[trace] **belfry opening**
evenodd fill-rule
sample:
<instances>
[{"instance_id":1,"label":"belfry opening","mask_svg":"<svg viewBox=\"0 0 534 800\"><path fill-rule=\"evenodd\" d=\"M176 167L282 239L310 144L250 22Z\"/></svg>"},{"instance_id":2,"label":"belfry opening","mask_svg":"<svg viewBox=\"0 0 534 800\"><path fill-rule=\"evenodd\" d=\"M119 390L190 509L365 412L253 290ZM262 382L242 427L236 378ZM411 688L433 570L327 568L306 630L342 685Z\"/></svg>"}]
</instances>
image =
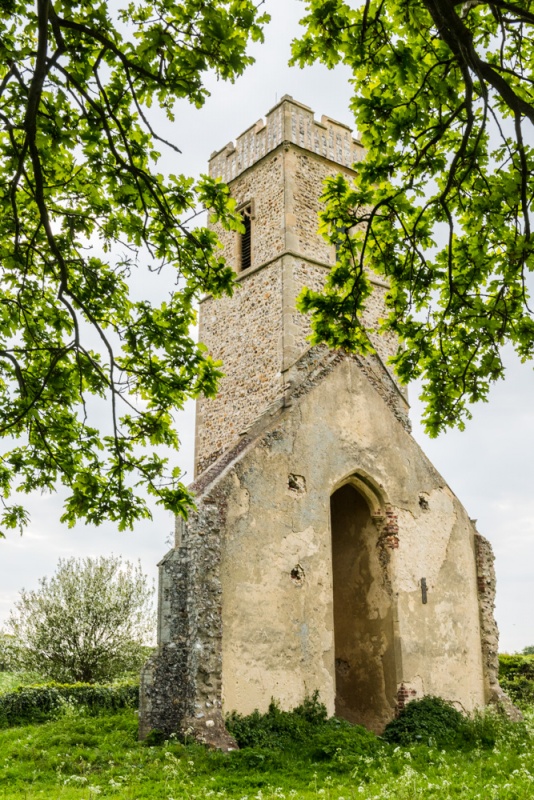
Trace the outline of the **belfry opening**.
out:
<instances>
[{"instance_id":1,"label":"belfry opening","mask_svg":"<svg viewBox=\"0 0 534 800\"><path fill-rule=\"evenodd\" d=\"M393 603L383 562L381 563L377 529L374 523L366 500L354 486L348 482L332 494L331 502L332 568L335 653L335 712L337 716L380 732L395 713L396 680Z\"/></svg>"}]
</instances>

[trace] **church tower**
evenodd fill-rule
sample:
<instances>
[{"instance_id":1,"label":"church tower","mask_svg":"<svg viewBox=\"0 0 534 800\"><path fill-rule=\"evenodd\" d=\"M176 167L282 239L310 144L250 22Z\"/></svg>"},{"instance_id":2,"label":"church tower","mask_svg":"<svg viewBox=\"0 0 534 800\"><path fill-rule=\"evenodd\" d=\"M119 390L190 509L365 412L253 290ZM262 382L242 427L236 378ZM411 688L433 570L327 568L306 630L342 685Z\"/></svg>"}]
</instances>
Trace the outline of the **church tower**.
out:
<instances>
[{"instance_id":1,"label":"church tower","mask_svg":"<svg viewBox=\"0 0 534 800\"><path fill-rule=\"evenodd\" d=\"M502 697L497 680L497 631L493 617L495 585L491 548L475 529L463 507L410 435L407 398L387 364L397 345L393 338L374 337L375 354L364 357L308 345L309 322L294 306L303 286L320 287L335 260L335 250L317 234L319 198L324 177L341 172L349 176L363 149L347 127L324 116L318 123L309 108L285 95L266 117L210 158L210 174L224 178L243 216L243 234L218 230L226 258L238 274L233 297L201 300L200 339L223 364L225 375L217 398L197 402L195 477L196 510L185 523L177 523L175 547L160 562L158 651L146 664L141 681L140 734L183 732L223 748L233 744L224 727L224 713L265 711L272 697L288 710L316 691L331 713L380 732L409 699L436 694L469 711ZM377 281L366 312L371 327L383 314L386 286Z\"/></svg>"},{"instance_id":2,"label":"church tower","mask_svg":"<svg viewBox=\"0 0 534 800\"><path fill-rule=\"evenodd\" d=\"M347 127L324 116L318 123L310 109L286 96L268 113L265 123L262 119L244 132L239 138L211 156L209 165L211 177L221 177L230 187L247 229L242 236L216 228L224 249L224 256L237 272L238 286L232 298L215 299L208 297L201 302L199 339L223 362L225 375L216 400L200 400L197 405L196 474L200 474L212 463L262 414L282 403L302 376L301 367L296 373L295 367L309 348L307 337L310 333L307 318L296 311L296 300L303 287L321 288L328 272L335 262L335 249L318 234L319 197L324 178L340 173L350 177L353 163L362 158L363 149ZM375 280L375 291L368 305L369 323L384 315L383 302L386 286ZM376 337L374 343L383 366L396 349L394 338ZM406 416L408 408L403 391L399 390L398 411Z\"/></svg>"}]
</instances>

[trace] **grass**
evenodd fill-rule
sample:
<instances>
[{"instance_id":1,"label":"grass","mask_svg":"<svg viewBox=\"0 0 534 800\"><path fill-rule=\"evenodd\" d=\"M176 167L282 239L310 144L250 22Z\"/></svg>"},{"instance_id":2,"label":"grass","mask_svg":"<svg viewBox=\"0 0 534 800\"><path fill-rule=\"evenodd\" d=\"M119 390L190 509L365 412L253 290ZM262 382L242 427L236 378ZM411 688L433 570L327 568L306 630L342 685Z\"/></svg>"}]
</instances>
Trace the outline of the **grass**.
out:
<instances>
[{"instance_id":1,"label":"grass","mask_svg":"<svg viewBox=\"0 0 534 800\"><path fill-rule=\"evenodd\" d=\"M325 800L410 800L461 798L467 800L529 800L534 797L534 708L526 712L526 725L494 723L496 741L492 748L477 747L463 751L440 749L426 743L408 747L392 746L380 740L364 747L352 746L347 728L334 722L318 723L317 734L292 742L287 736L282 747L269 739L268 746L254 746L227 755L174 741L153 748L137 742L137 714L131 709L94 716L71 710L61 719L36 725L25 725L0 731L0 800L91 800L96 797L129 800L200 800L206 798L229 798L233 800L320 799Z\"/></svg>"}]
</instances>

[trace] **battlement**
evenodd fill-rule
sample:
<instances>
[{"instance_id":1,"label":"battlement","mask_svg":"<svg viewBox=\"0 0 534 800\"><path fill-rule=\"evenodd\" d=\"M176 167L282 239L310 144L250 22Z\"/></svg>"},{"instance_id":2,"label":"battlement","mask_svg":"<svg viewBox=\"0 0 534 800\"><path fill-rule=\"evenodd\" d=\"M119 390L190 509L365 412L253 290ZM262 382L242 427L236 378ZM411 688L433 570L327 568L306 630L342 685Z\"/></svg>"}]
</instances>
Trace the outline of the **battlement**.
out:
<instances>
[{"instance_id":1,"label":"battlement","mask_svg":"<svg viewBox=\"0 0 534 800\"><path fill-rule=\"evenodd\" d=\"M209 163L210 176L220 177L226 182L230 182L255 163L284 142L291 143L324 157L330 161L349 168L357 161L363 158L364 149L360 142L354 138L349 127L328 117L323 115L320 122L315 119L313 109L296 101L290 95L285 95L267 114L265 120L261 119L245 131L233 142L228 143L224 148L212 154Z\"/></svg>"}]
</instances>

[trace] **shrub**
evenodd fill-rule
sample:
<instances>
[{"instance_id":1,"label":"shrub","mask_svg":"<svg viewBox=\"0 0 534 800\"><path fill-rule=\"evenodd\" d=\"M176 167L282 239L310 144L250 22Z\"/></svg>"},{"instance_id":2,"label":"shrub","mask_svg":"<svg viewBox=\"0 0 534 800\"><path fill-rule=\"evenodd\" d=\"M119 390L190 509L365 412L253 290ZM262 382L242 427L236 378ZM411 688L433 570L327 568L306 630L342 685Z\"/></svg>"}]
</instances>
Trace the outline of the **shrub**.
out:
<instances>
[{"instance_id":1,"label":"shrub","mask_svg":"<svg viewBox=\"0 0 534 800\"><path fill-rule=\"evenodd\" d=\"M232 734L240 747L277 748L306 740L309 735L312 725L306 717L294 710L290 712L281 710L275 701L271 700L267 713L263 714L256 710L249 715L243 716L234 711L227 717L226 726Z\"/></svg>"},{"instance_id":2,"label":"shrub","mask_svg":"<svg viewBox=\"0 0 534 800\"><path fill-rule=\"evenodd\" d=\"M507 693L514 703L521 705L525 705L534 703L534 656L527 654L522 655L516 654L514 655L502 654L499 657L499 681L502 689Z\"/></svg>"},{"instance_id":3,"label":"shrub","mask_svg":"<svg viewBox=\"0 0 534 800\"><path fill-rule=\"evenodd\" d=\"M327 718L327 709L319 700L319 695L316 690L311 697L306 697L302 704L289 712L281 710L276 701L272 699L266 714L262 714L257 710L246 716L233 712L227 717L226 726L235 738L240 747L278 748L282 746L308 739L314 727L324 725Z\"/></svg>"},{"instance_id":4,"label":"shrub","mask_svg":"<svg viewBox=\"0 0 534 800\"><path fill-rule=\"evenodd\" d=\"M111 681L127 672L139 669L146 657L146 644L156 630L152 604L153 590L141 568L114 556L110 557L60 560L56 573L51 579L43 578L39 581L39 588L34 591L22 591L8 622L9 629L17 646L16 659L20 668L29 671L37 671L48 679L65 683L83 682L87 683Z\"/></svg>"},{"instance_id":5,"label":"shrub","mask_svg":"<svg viewBox=\"0 0 534 800\"><path fill-rule=\"evenodd\" d=\"M19 687L16 691L0 694L0 727L5 727L36 722L42 722L60 715L68 708L77 708L91 714L123 708L138 707L139 687L137 683L123 683L110 686L80 683L67 685L48 683L43 685Z\"/></svg>"},{"instance_id":6,"label":"shrub","mask_svg":"<svg viewBox=\"0 0 534 800\"><path fill-rule=\"evenodd\" d=\"M406 705L397 718L388 723L383 734L383 738L390 743L405 746L418 743L425 744L434 743L437 747L457 746L468 738L466 720L461 713L448 703L439 697L428 696L418 700L412 701Z\"/></svg>"},{"instance_id":7,"label":"shrub","mask_svg":"<svg viewBox=\"0 0 534 800\"><path fill-rule=\"evenodd\" d=\"M341 756L344 763L374 755L381 747L380 741L375 734L361 726L352 724L343 719L332 718L314 735L314 757L318 760L328 760L337 759Z\"/></svg>"},{"instance_id":8,"label":"shrub","mask_svg":"<svg viewBox=\"0 0 534 800\"><path fill-rule=\"evenodd\" d=\"M319 701L317 691L310 697L306 698L302 704L291 711L282 711L273 699L266 714L261 714L257 710L246 716L241 716L235 712L227 717L227 728L233 735L241 748L256 748L257 758L263 762L268 751L296 748L301 756L305 752L315 760L333 760L340 752L349 757L357 757L371 755L381 746L376 736L362 727L336 718L328 719L326 707Z\"/></svg>"},{"instance_id":9,"label":"shrub","mask_svg":"<svg viewBox=\"0 0 534 800\"><path fill-rule=\"evenodd\" d=\"M326 706L320 702L318 690L315 690L311 696L306 696L302 704L296 707L295 708L292 713L296 716L301 718L314 725L320 725L326 722L328 716Z\"/></svg>"}]
</instances>

